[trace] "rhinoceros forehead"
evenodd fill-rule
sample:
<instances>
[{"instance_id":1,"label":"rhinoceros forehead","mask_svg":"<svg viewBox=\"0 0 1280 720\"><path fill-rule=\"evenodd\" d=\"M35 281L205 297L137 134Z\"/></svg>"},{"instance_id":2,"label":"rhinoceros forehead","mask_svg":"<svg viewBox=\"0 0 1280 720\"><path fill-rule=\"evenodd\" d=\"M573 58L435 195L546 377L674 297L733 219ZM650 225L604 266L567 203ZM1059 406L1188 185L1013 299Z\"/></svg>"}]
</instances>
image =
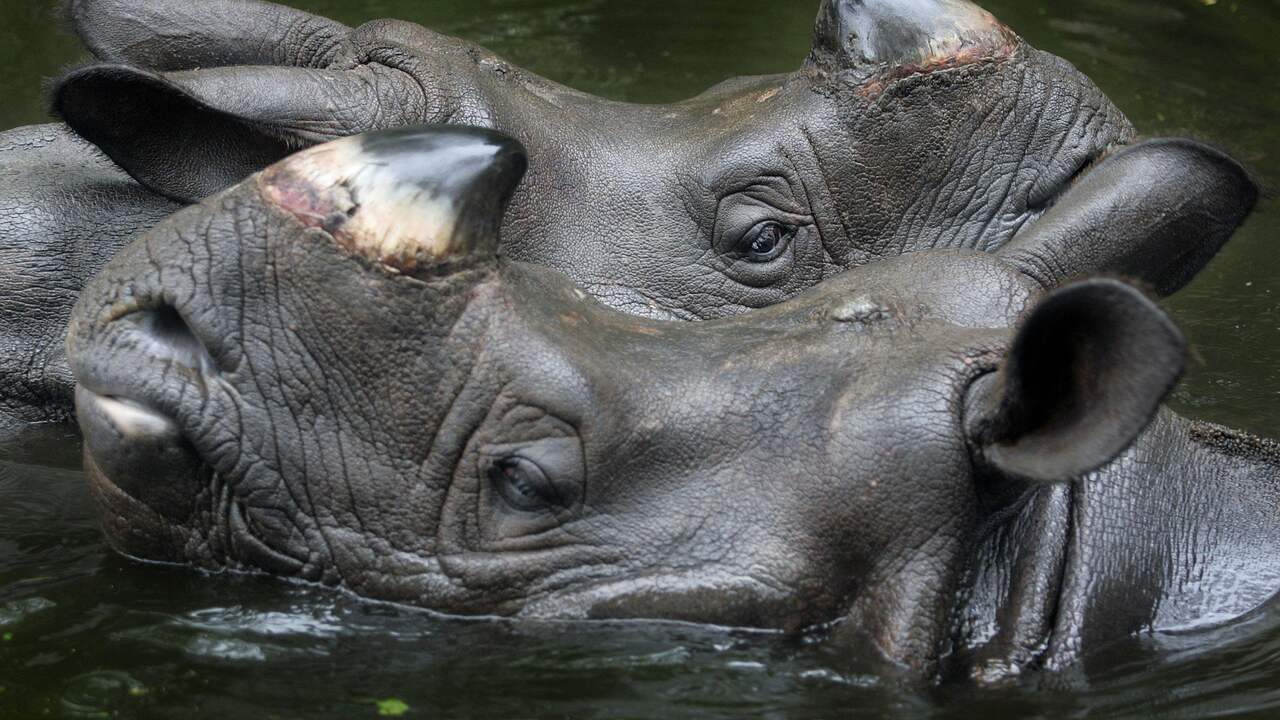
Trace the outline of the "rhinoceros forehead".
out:
<instances>
[{"instance_id":1,"label":"rhinoceros forehead","mask_svg":"<svg viewBox=\"0 0 1280 720\"><path fill-rule=\"evenodd\" d=\"M990 253L966 250L930 250L887 259L847 271L813 291L813 298L820 305L822 317L835 322L867 325L882 324L891 320L899 322L931 320L964 328L1012 328L1040 290L1031 279Z\"/></svg>"}]
</instances>

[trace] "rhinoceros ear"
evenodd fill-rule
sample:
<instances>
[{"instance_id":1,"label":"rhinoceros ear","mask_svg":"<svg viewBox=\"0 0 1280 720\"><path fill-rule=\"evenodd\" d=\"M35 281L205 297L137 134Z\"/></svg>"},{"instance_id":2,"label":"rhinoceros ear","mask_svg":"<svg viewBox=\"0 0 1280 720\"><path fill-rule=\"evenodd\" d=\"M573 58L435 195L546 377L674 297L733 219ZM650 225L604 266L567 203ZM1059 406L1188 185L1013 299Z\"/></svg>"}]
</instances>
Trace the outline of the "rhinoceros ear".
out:
<instances>
[{"instance_id":1,"label":"rhinoceros ear","mask_svg":"<svg viewBox=\"0 0 1280 720\"><path fill-rule=\"evenodd\" d=\"M1148 282L1161 296L1173 293L1192 279L1217 253L1254 208L1259 190L1243 166L1215 149L1188 139L1149 140L1115 153L1084 174L1057 199L1045 214L997 253L1048 289L1074 279L1099 272L1116 273Z\"/></svg>"},{"instance_id":2,"label":"rhinoceros ear","mask_svg":"<svg viewBox=\"0 0 1280 720\"><path fill-rule=\"evenodd\" d=\"M340 23L278 4L251 0L66 0L65 13L74 31L99 60L167 71L237 65L291 65L303 67L325 67L351 29Z\"/></svg>"},{"instance_id":3,"label":"rhinoceros ear","mask_svg":"<svg viewBox=\"0 0 1280 720\"><path fill-rule=\"evenodd\" d=\"M461 126L421 126L381 131L340 139L298 153L264 170L252 180L266 202L308 226L324 228L347 253L406 275L435 277L497 257L503 212L527 168L526 152L518 141L495 131Z\"/></svg>"},{"instance_id":4,"label":"rhinoceros ear","mask_svg":"<svg viewBox=\"0 0 1280 720\"><path fill-rule=\"evenodd\" d=\"M815 28L813 48L807 62L809 66L832 74L853 70L873 71L894 68L922 69L974 61L996 54L1006 54L1017 44L1016 36L986 11L966 0L822 0Z\"/></svg>"},{"instance_id":5,"label":"rhinoceros ear","mask_svg":"<svg viewBox=\"0 0 1280 720\"><path fill-rule=\"evenodd\" d=\"M1099 468L1123 452L1147 426L1184 371L1186 341L1164 312L1140 291L1118 280L1096 279L1073 284L1049 294L1030 313L1018 331L1000 370L975 382L966 404L966 431L979 461L1007 478L1037 481L1069 481Z\"/></svg>"},{"instance_id":6,"label":"rhinoceros ear","mask_svg":"<svg viewBox=\"0 0 1280 720\"><path fill-rule=\"evenodd\" d=\"M217 192L301 148L373 129L411 124L421 115L422 96L406 75L377 64L348 71L333 71L291 67L265 66L233 67L161 74L120 65L96 65L72 71L54 89L54 110L76 132L95 145L146 188L180 202L193 203Z\"/></svg>"}]
</instances>

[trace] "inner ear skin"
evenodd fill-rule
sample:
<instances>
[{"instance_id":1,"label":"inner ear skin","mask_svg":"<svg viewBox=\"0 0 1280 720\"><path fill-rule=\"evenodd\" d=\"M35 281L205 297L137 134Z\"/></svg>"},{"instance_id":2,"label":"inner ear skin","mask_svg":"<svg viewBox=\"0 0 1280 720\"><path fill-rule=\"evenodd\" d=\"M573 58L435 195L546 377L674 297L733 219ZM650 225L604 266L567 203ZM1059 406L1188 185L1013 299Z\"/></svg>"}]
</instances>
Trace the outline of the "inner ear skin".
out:
<instances>
[{"instance_id":1,"label":"inner ear skin","mask_svg":"<svg viewBox=\"0 0 1280 720\"><path fill-rule=\"evenodd\" d=\"M1143 432L1181 375L1185 363L1186 341L1165 314L1136 288L1114 280L1097 279L1078 282L1048 294L1029 313L1017 331L999 371L980 379L969 392L965 411L966 431L981 464L1005 481L996 483L995 496L1009 499L1020 483L1024 488L1039 483L1070 482L1111 462Z\"/></svg>"}]
</instances>

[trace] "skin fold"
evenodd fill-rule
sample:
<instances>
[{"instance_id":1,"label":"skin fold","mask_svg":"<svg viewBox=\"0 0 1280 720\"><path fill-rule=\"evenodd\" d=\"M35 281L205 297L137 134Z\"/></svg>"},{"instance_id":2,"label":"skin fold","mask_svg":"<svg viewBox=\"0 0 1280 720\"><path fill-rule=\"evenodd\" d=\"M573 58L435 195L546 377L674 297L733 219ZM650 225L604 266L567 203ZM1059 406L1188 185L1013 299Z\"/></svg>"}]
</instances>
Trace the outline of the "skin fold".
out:
<instances>
[{"instance_id":1,"label":"skin fold","mask_svg":"<svg viewBox=\"0 0 1280 720\"><path fill-rule=\"evenodd\" d=\"M704 323L666 323L609 309L557 271L500 256L501 217L528 163L518 142L487 130L436 127L387 131L341 140L300 153L166 220L118 254L80 296L67 339L89 474L111 544L130 556L215 570L265 572L449 613L563 619L669 619L796 631L827 624L832 641L924 680L962 676L993 683L1031 668L1063 668L1109 640L1145 630L1219 622L1251 611L1277 590L1277 452L1274 443L1176 417L1160 406L1185 366L1186 342L1162 311L1140 291L1118 280L1085 280L1046 292L1034 266L966 248L922 251L853 270L769 309Z\"/></svg>"},{"instance_id":2,"label":"skin fold","mask_svg":"<svg viewBox=\"0 0 1280 720\"><path fill-rule=\"evenodd\" d=\"M94 155L78 179L51 147L41 167L28 153L0 164L13 180L4 190L18 214L47 213L50 175L74 189L113 176L115 193L95 193L82 209L61 202L65 223L0 225L0 252L25 268L24 279L5 286L17 304L45 307L37 318L0 306L0 340L14 348L0 377L0 413L17 419L67 417L70 373L56 352L79 279L93 274L131 235L149 228L171 204L198 201L301 147L367 130L425 122L448 122L500 129L520 139L531 151L531 169L505 217L503 252L510 258L556 268L605 305L633 314L663 319L710 320L776 304L850 267L922 249L949 247L1005 252L1047 287L1093 272L1121 273L1169 294L1206 264L1253 207L1257 190L1239 165L1214 149L1186 139L1133 143L1133 127L1087 78L1058 57L1035 50L984 11L963 0L826 1L819 8L812 55L795 74L729 80L686 102L637 106L592 97L533 75L472 44L407 23L382 19L353 29L326 19L258 0L73 0L66 10L73 26L100 61L67 75L54 90L54 107L70 126L130 174L139 186L127 187ZM88 217L111 228L89 253L80 253ZM66 287L54 301L29 288L42 285ZM56 129L13 130L17 137Z\"/></svg>"}]
</instances>

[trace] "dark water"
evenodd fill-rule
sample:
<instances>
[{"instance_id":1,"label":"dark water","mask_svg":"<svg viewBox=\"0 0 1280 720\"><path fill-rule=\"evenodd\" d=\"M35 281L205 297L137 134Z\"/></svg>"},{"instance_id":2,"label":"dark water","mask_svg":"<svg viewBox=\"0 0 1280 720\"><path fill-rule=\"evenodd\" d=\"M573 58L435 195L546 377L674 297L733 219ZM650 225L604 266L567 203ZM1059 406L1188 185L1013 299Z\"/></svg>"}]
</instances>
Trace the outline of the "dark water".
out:
<instances>
[{"instance_id":1,"label":"dark water","mask_svg":"<svg viewBox=\"0 0 1280 720\"><path fill-rule=\"evenodd\" d=\"M218 578L131 564L112 556L102 544L77 465L75 440L55 431L0 447L0 718L137 718L508 717L850 717L855 716L1006 717L1274 715L1280 712L1280 611L1268 611L1219 631L1133 638L1088 661L1080 673L1040 679L996 691L953 687L919 692L860 671L822 642L678 625L512 624L447 620L266 580ZM1280 186L1280 3L1275 0L988 0L985 5L1037 46L1065 56L1091 75L1147 135L1187 134L1222 145L1251 166L1268 189ZM815 3L774 0L431 0L294 0L350 24L385 15L410 19L481 42L524 66L579 88L619 99L647 102L679 99L731 75L791 71L805 55ZM1183 413L1280 437L1280 220L1270 194L1255 217L1198 280L1168 303L1198 351L1200 362L1177 394L1175 405ZM0 0L0 128L45 120L42 82L81 56L45 0Z\"/></svg>"}]
</instances>

